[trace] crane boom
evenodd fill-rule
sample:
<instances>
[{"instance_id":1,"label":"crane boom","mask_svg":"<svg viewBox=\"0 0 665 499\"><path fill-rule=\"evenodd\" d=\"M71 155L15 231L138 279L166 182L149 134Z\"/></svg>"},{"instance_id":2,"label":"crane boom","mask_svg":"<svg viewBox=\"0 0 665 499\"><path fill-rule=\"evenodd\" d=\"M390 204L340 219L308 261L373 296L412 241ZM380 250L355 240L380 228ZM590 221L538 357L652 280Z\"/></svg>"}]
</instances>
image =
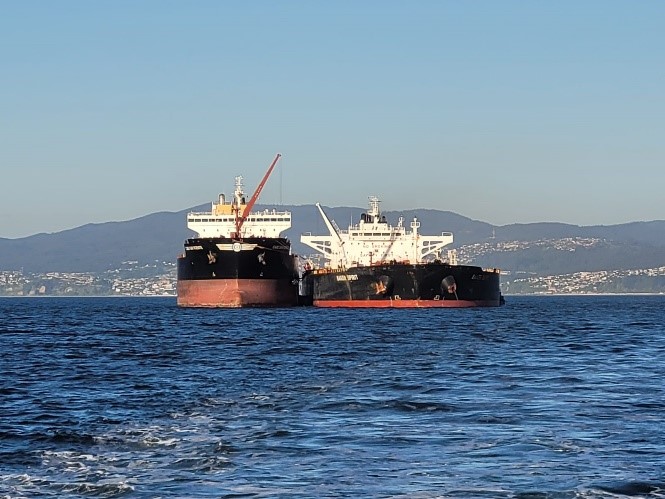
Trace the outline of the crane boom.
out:
<instances>
[{"instance_id":1,"label":"crane boom","mask_svg":"<svg viewBox=\"0 0 665 499\"><path fill-rule=\"evenodd\" d=\"M329 219L323 210L320 204L317 201L316 205L321 215L323 220L331 235L335 237L337 241L340 245L343 245L343 241L340 236L339 232L333 222Z\"/></svg>"},{"instance_id":2,"label":"crane boom","mask_svg":"<svg viewBox=\"0 0 665 499\"><path fill-rule=\"evenodd\" d=\"M273 170L281 155L278 153L275 157L260 183L243 211L242 215L238 215L238 207L236 210L235 224L236 226L235 237L241 237L241 230L242 226L249 215L264 186Z\"/></svg>"}]
</instances>

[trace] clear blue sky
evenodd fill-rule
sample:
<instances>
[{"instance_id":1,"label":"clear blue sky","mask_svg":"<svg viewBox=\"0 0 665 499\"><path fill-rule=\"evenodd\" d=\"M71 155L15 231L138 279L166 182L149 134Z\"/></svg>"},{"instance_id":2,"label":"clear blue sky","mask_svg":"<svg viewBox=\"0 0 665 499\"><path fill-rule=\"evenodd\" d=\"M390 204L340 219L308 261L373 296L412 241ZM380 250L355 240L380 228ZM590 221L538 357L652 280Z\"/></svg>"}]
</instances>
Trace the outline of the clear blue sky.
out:
<instances>
[{"instance_id":1,"label":"clear blue sky","mask_svg":"<svg viewBox=\"0 0 665 499\"><path fill-rule=\"evenodd\" d=\"M71 228L91 222L127 220L158 211L177 211L207 202L232 189L234 176L242 174L251 193L277 151L284 158L261 198L266 203L366 206L368 195L379 195L386 210L421 208L448 210L497 225L545 221L587 225L665 219L665 2L600 0L539 2L519 1L173 1L163 0L0 1L0 237L16 237Z\"/></svg>"}]
</instances>

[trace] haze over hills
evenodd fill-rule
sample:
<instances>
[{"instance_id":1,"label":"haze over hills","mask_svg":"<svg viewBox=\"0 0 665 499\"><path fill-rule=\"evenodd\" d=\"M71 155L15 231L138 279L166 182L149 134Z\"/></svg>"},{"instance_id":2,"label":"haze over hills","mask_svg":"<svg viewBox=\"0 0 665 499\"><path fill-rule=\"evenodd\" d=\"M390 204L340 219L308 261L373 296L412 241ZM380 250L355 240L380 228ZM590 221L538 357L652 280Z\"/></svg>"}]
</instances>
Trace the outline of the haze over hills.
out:
<instances>
[{"instance_id":1,"label":"haze over hills","mask_svg":"<svg viewBox=\"0 0 665 499\"><path fill-rule=\"evenodd\" d=\"M421 223L420 233L433 235L446 231L453 232L455 240L453 247L460 251L460 262L500 268L508 272L527 272L539 275L560 274L585 271L639 269L665 266L665 220L604 226L579 226L560 223L539 223L496 226L448 211L422 209L384 212L389 222L395 224L401 215L406 227L416 215ZM190 211L200 211L210 209L207 204L177 212L159 212L128 221L91 224L51 234L40 234L18 239L0 239L0 270L34 272L101 272L120 267L124 262L133 261L143 264L154 262L174 262L182 250L184 240L194 234L186 228L186 214ZM285 234L292 240L294 252L301 255L310 255L314 251L298 242L301 233L327 234L327 230L314 205L287 206L278 207L292 211L293 227ZM365 208L355 207L323 207L327 214L343 229L358 220Z\"/></svg>"}]
</instances>

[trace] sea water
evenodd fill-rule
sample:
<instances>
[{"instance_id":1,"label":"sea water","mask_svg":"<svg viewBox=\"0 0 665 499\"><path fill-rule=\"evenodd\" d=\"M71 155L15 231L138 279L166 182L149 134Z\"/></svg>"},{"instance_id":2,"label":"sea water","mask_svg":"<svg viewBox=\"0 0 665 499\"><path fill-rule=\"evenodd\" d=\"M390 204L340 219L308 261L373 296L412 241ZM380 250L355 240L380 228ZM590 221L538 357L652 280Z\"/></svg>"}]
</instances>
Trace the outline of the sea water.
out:
<instances>
[{"instance_id":1,"label":"sea water","mask_svg":"<svg viewBox=\"0 0 665 499\"><path fill-rule=\"evenodd\" d=\"M550 498L665 497L665 296L508 297L505 307L484 309L346 310L324 309L178 309L173 298L0 298L0 497L424 497Z\"/></svg>"}]
</instances>

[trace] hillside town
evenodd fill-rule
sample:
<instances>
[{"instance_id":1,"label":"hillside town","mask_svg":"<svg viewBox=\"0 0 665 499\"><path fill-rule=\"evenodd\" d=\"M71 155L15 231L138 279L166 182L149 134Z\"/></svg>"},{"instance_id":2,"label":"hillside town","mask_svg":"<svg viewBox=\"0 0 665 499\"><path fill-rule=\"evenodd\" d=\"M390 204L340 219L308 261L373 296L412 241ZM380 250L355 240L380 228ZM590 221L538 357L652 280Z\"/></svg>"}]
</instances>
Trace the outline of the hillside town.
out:
<instances>
[{"instance_id":1,"label":"hillside town","mask_svg":"<svg viewBox=\"0 0 665 499\"><path fill-rule=\"evenodd\" d=\"M175 296L175 288L176 276L175 263L163 262L140 265L137 261L124 262L121 268L110 270L103 273L63 272L33 273L20 271L0 271L0 296Z\"/></svg>"},{"instance_id":2,"label":"hillside town","mask_svg":"<svg viewBox=\"0 0 665 499\"><path fill-rule=\"evenodd\" d=\"M115 271L102 274L53 272L42 274L17 271L0 271L0 296L176 296L176 285L175 267L167 271L159 274L136 277ZM524 272L502 271L502 289L504 294L587 294L610 293L663 293L662 287L645 287L645 281L652 280L662 283L665 279L665 266L660 268L589 272L578 272L570 274L541 276L531 275Z\"/></svg>"},{"instance_id":3,"label":"hillside town","mask_svg":"<svg viewBox=\"0 0 665 499\"><path fill-rule=\"evenodd\" d=\"M581 271L568 273L543 275L543 273L529 272L519 269L502 269L502 293L507 294L581 294L616 293L665 293L665 266L651 268ZM491 239L485 242L462 246L458 251L459 259L466 262L476 261L486 255L494 255L536 249L545 249L551 251L551 258L565 259L567 254L579 251L608 247L612 244L604 239L584 237L569 237L557 239L541 239L533 241L498 241Z\"/></svg>"},{"instance_id":4,"label":"hillside town","mask_svg":"<svg viewBox=\"0 0 665 499\"><path fill-rule=\"evenodd\" d=\"M544 276L527 275L521 272L503 275L502 288L504 294L586 294L655 293L660 294L664 293L662 285L665 281L665 266L657 268L648 269L584 272L578 272L569 274ZM650 281L660 286L648 286Z\"/></svg>"},{"instance_id":5,"label":"hillside town","mask_svg":"<svg viewBox=\"0 0 665 499\"><path fill-rule=\"evenodd\" d=\"M598 238L568 237L569 238L551 239L541 239L533 241L496 241L491 239L485 242L462 246L458 251L460 259L464 261L473 261L479 257L489 253L504 252L513 252L531 248L548 248L553 250L562 251L573 252L579 249L599 246L605 244L604 240Z\"/></svg>"}]
</instances>

